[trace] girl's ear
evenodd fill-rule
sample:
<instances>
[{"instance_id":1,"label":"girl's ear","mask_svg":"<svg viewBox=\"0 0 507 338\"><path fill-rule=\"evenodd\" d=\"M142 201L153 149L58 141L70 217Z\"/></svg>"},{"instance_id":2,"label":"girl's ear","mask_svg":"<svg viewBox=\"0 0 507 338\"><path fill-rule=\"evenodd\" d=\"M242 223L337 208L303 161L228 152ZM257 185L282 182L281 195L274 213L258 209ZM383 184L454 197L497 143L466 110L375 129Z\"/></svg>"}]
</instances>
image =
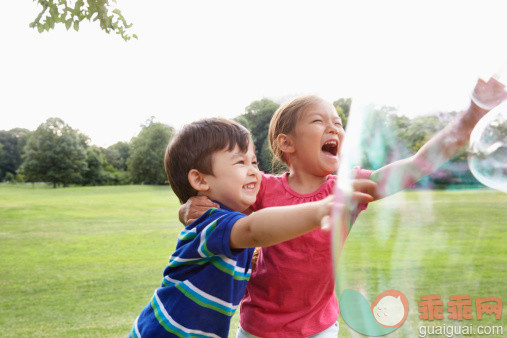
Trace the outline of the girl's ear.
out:
<instances>
[{"instance_id":1,"label":"girl's ear","mask_svg":"<svg viewBox=\"0 0 507 338\"><path fill-rule=\"evenodd\" d=\"M295 151L294 143L292 139L289 135L283 134L279 134L277 137L277 144L279 149L284 153L294 153Z\"/></svg>"},{"instance_id":2,"label":"girl's ear","mask_svg":"<svg viewBox=\"0 0 507 338\"><path fill-rule=\"evenodd\" d=\"M206 180L206 175L202 173L195 169L191 169L188 174L188 180L190 184L193 188L199 192L201 191L205 191L209 190L209 186Z\"/></svg>"}]
</instances>

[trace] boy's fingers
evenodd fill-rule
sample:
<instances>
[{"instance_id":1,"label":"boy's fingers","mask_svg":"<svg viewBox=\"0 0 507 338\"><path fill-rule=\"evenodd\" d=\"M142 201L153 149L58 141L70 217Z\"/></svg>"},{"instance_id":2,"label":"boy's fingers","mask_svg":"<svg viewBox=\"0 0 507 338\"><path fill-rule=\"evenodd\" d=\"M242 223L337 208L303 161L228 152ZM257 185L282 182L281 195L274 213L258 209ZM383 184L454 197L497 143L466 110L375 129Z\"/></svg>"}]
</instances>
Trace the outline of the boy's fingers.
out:
<instances>
[{"instance_id":1,"label":"boy's fingers","mask_svg":"<svg viewBox=\"0 0 507 338\"><path fill-rule=\"evenodd\" d=\"M330 217L328 214L321 219L321 229L324 231L329 231L331 227Z\"/></svg>"},{"instance_id":2,"label":"boy's fingers","mask_svg":"<svg viewBox=\"0 0 507 338\"><path fill-rule=\"evenodd\" d=\"M377 183L369 179L354 179L352 183L354 190L367 190L376 189L377 187Z\"/></svg>"},{"instance_id":3,"label":"boy's fingers","mask_svg":"<svg viewBox=\"0 0 507 338\"><path fill-rule=\"evenodd\" d=\"M357 179L352 181L352 186L355 192L360 192L365 193L369 195L373 198L373 200L378 199L379 199L378 187L377 183L369 179Z\"/></svg>"},{"instance_id":4,"label":"boy's fingers","mask_svg":"<svg viewBox=\"0 0 507 338\"><path fill-rule=\"evenodd\" d=\"M373 201L374 201L374 197L367 193L360 192L354 191L356 192L352 192L351 196L354 201L361 203L369 203Z\"/></svg>"}]
</instances>

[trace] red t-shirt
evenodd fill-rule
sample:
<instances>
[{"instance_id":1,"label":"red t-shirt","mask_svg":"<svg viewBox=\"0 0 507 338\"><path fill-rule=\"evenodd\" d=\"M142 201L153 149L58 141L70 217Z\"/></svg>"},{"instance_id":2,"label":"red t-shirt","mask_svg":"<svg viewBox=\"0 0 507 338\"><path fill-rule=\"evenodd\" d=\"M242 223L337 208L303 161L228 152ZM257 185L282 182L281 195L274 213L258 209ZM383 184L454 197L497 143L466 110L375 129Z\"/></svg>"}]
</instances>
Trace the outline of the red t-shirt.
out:
<instances>
[{"instance_id":1,"label":"red t-shirt","mask_svg":"<svg viewBox=\"0 0 507 338\"><path fill-rule=\"evenodd\" d=\"M256 266L247 285L247 289L241 304L240 317L240 326L249 333L264 338L295 337L307 337L323 331L337 321L339 311L336 297L334 293L334 281L330 232L323 232L320 228L291 240L268 247L261 248ZM263 174L261 186L256 202L252 207L254 211L267 207L293 205L320 200L332 193L336 179L335 175L329 175L326 182L314 192L309 194L300 194L291 189L287 181L288 173L278 176ZM357 169L355 177L360 178L368 178L372 171ZM366 203L358 206L357 214L366 208Z\"/></svg>"}]
</instances>

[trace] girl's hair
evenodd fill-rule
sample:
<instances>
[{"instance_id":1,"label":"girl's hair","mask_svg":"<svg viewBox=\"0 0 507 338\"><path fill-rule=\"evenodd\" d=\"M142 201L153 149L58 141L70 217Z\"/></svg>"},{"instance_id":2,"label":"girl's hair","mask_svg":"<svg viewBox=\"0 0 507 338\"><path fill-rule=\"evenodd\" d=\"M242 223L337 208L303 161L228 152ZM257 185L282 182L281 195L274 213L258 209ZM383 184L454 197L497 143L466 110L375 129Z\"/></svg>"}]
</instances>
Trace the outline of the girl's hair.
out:
<instances>
[{"instance_id":1,"label":"girl's hair","mask_svg":"<svg viewBox=\"0 0 507 338\"><path fill-rule=\"evenodd\" d=\"M309 106L323 101L323 99L315 95L306 95L297 97L285 103L276 110L270 122L268 134L270 148L273 154L273 168L275 168L275 164L277 160L288 166L288 162L283 153L278 146L277 141L278 134L289 134L293 132L300 117L302 112Z\"/></svg>"},{"instance_id":2,"label":"girl's hair","mask_svg":"<svg viewBox=\"0 0 507 338\"><path fill-rule=\"evenodd\" d=\"M166 150L164 161L165 170L171 187L181 203L185 203L190 197L197 195L197 191L191 186L188 180L188 174L192 169L196 169L202 173L213 175L212 160L212 156L216 152L224 149L230 151L237 145L242 152L246 152L251 141L251 136L249 131L237 122L220 118L206 118L186 125L178 132L170 142Z\"/></svg>"}]
</instances>

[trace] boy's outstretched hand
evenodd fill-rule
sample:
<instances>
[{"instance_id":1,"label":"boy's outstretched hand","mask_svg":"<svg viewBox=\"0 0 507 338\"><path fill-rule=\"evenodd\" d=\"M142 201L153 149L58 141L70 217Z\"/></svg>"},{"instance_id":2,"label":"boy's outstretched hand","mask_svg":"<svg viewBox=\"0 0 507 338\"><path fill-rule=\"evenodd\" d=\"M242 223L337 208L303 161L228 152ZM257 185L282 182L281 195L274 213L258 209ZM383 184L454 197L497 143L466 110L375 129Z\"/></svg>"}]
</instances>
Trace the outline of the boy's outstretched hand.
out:
<instances>
[{"instance_id":1,"label":"boy's outstretched hand","mask_svg":"<svg viewBox=\"0 0 507 338\"><path fill-rule=\"evenodd\" d=\"M350 207L355 208L358 204L363 203L369 203L376 200L380 198L377 189L377 183L371 180L367 179L353 179L352 182L352 188L353 190L350 194L349 199ZM331 220L330 213L322 218L321 223L321 229L325 231L329 231L331 227ZM333 195L327 197L322 201L329 201L330 198L332 198L331 202L332 204L336 203Z\"/></svg>"},{"instance_id":2,"label":"boy's outstretched hand","mask_svg":"<svg viewBox=\"0 0 507 338\"><path fill-rule=\"evenodd\" d=\"M376 200L380 198L380 196L377 183L369 179L352 179L352 185L353 191L351 196L352 200L358 203L368 203Z\"/></svg>"},{"instance_id":3,"label":"boy's outstretched hand","mask_svg":"<svg viewBox=\"0 0 507 338\"><path fill-rule=\"evenodd\" d=\"M179 218L182 223L186 225L190 224L202 215L207 210L214 207L219 209L219 205L213 202L204 196L193 196L186 203L180 206L179 213ZM377 184L373 181L368 179L356 179L352 181L353 191L351 195L352 201L356 203L368 203L380 198L377 188ZM326 229L326 220L322 221L323 229Z\"/></svg>"}]
</instances>

